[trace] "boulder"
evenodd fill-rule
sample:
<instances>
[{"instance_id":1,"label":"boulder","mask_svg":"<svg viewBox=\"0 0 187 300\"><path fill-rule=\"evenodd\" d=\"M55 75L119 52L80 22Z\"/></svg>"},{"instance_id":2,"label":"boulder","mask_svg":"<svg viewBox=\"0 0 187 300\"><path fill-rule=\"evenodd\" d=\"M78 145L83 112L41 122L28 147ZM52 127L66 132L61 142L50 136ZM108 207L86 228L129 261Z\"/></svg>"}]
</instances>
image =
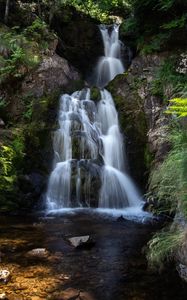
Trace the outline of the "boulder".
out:
<instances>
[{"instance_id":1,"label":"boulder","mask_svg":"<svg viewBox=\"0 0 187 300\"><path fill-rule=\"evenodd\" d=\"M33 249L28 252L27 252L26 256L29 258L44 259L48 258L49 254L49 250L48 252L47 249L43 248L35 248L37 249Z\"/></svg>"},{"instance_id":2,"label":"boulder","mask_svg":"<svg viewBox=\"0 0 187 300\"><path fill-rule=\"evenodd\" d=\"M51 55L53 56L44 56L42 61L40 65L37 70L32 73L28 74L22 84L22 88L21 89L23 94L31 93L35 97L40 97L44 95L44 94L48 94L53 92L59 89L62 89L70 85L72 81L80 80L80 76L76 70L70 65L67 60L61 57L56 54Z\"/></svg>"},{"instance_id":3,"label":"boulder","mask_svg":"<svg viewBox=\"0 0 187 300\"><path fill-rule=\"evenodd\" d=\"M87 236L79 236L68 238L69 243L74 247L77 248L85 248L89 247L88 248L93 246L94 244L93 240L91 239L89 235L85 235Z\"/></svg>"},{"instance_id":4,"label":"boulder","mask_svg":"<svg viewBox=\"0 0 187 300\"><path fill-rule=\"evenodd\" d=\"M0 269L0 281L6 283L9 281L10 277L10 272L8 270L4 269Z\"/></svg>"}]
</instances>

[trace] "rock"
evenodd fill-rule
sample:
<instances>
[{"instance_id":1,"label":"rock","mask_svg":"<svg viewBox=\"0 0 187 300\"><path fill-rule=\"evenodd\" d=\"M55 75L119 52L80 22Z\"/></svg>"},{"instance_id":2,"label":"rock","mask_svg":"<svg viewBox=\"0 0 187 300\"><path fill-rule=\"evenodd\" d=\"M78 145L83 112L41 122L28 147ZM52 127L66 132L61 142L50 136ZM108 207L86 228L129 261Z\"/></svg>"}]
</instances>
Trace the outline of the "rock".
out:
<instances>
[{"instance_id":1,"label":"rock","mask_svg":"<svg viewBox=\"0 0 187 300\"><path fill-rule=\"evenodd\" d=\"M46 259L49 255L49 251L48 251L44 248L35 248L37 249L33 249L28 252L27 252L26 256L30 258Z\"/></svg>"},{"instance_id":2,"label":"rock","mask_svg":"<svg viewBox=\"0 0 187 300\"><path fill-rule=\"evenodd\" d=\"M0 293L0 299L7 299L6 294L4 293Z\"/></svg>"},{"instance_id":3,"label":"rock","mask_svg":"<svg viewBox=\"0 0 187 300\"><path fill-rule=\"evenodd\" d=\"M35 72L29 74L25 79L22 84L22 93L26 94L27 93L32 93L34 97L41 97L46 93L50 93L56 91L54 90L62 89L67 86L73 81L80 80L80 77L77 71L71 66L69 64L66 59L61 57L56 54L52 56L48 56L44 57L42 62L39 67Z\"/></svg>"},{"instance_id":4,"label":"rock","mask_svg":"<svg viewBox=\"0 0 187 300\"><path fill-rule=\"evenodd\" d=\"M80 292L80 296L79 294L80 300L95 300L94 296L90 293L88 292Z\"/></svg>"},{"instance_id":5,"label":"rock","mask_svg":"<svg viewBox=\"0 0 187 300\"><path fill-rule=\"evenodd\" d=\"M5 126L5 125L4 121L0 118L0 128L4 128Z\"/></svg>"},{"instance_id":6,"label":"rock","mask_svg":"<svg viewBox=\"0 0 187 300\"><path fill-rule=\"evenodd\" d=\"M160 96L154 93L152 87L153 82L155 79L155 73L162 64L164 60L168 57L169 53L161 53L163 54L139 55L134 58L130 67L126 73L121 75L116 76L114 80L110 82L107 88L112 94L119 114L120 123L125 135L128 160L129 160L130 172L132 176L138 184L144 191L148 180L150 169L162 162L169 149L169 145L167 140L169 116L163 113L166 108Z\"/></svg>"},{"instance_id":7,"label":"rock","mask_svg":"<svg viewBox=\"0 0 187 300\"><path fill-rule=\"evenodd\" d=\"M178 272L180 277L186 282L187 282L187 266L180 263L177 267L178 268L176 268Z\"/></svg>"},{"instance_id":8,"label":"rock","mask_svg":"<svg viewBox=\"0 0 187 300\"><path fill-rule=\"evenodd\" d=\"M2 282L7 283L10 277L10 272L9 271L4 269L0 269L0 281L4 281Z\"/></svg>"},{"instance_id":9,"label":"rock","mask_svg":"<svg viewBox=\"0 0 187 300\"><path fill-rule=\"evenodd\" d=\"M81 248L93 246L94 244L93 240L91 239L89 235L85 236L80 236L68 238L68 240L73 247L77 248Z\"/></svg>"},{"instance_id":10,"label":"rock","mask_svg":"<svg viewBox=\"0 0 187 300\"><path fill-rule=\"evenodd\" d=\"M67 7L63 10L58 10L54 15L51 22L51 28L57 33L59 38L59 42L56 50L59 55L66 58L71 64L80 70L83 74L87 74L88 70L93 70L93 65L102 54L103 56L103 47L101 35L99 29L97 25L96 20L90 18L89 16L77 11L72 7Z\"/></svg>"},{"instance_id":11,"label":"rock","mask_svg":"<svg viewBox=\"0 0 187 300\"><path fill-rule=\"evenodd\" d=\"M80 291L76 289L72 288L67 288L67 289L60 293L56 299L61 300L73 300L79 297Z\"/></svg>"},{"instance_id":12,"label":"rock","mask_svg":"<svg viewBox=\"0 0 187 300\"><path fill-rule=\"evenodd\" d=\"M117 218L117 222L123 222L127 220L121 215L121 216Z\"/></svg>"},{"instance_id":13,"label":"rock","mask_svg":"<svg viewBox=\"0 0 187 300\"><path fill-rule=\"evenodd\" d=\"M32 173L27 175L27 174L19 176L18 181L20 188L24 193L31 193L31 191L34 195L35 196L39 195L42 193L45 186L45 177L38 173L34 172Z\"/></svg>"}]
</instances>

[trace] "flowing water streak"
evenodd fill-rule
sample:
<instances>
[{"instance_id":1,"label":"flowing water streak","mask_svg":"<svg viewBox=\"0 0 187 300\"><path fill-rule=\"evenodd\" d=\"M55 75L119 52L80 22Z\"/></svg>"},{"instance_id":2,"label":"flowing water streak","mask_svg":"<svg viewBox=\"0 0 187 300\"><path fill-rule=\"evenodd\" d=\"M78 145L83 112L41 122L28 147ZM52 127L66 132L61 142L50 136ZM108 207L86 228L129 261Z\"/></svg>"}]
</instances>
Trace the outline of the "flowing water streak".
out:
<instances>
[{"instance_id":1,"label":"flowing water streak","mask_svg":"<svg viewBox=\"0 0 187 300\"><path fill-rule=\"evenodd\" d=\"M75 207L90 206L90 199L91 181L93 169L97 176L101 175L101 182L102 184L100 192L98 207L105 208L120 208L136 206L140 205L139 196L134 185L129 177L125 174L126 164L124 157L123 139L119 127L118 117L111 94L105 89L101 91L101 99L97 105L90 98L90 89L76 92L71 95L63 95L60 100L59 123L60 128L54 133L54 151L55 155L54 162L54 169L50 176L47 195L48 205L48 209L60 209L64 207ZM73 176L73 172L75 179L75 188L76 200L73 202L72 188ZM79 153L74 153L74 139L77 135L78 141ZM86 169L87 174L86 179L82 180L82 167ZM82 190L83 182L84 181L84 187Z\"/></svg>"},{"instance_id":2,"label":"flowing water streak","mask_svg":"<svg viewBox=\"0 0 187 300\"><path fill-rule=\"evenodd\" d=\"M98 106L98 114L99 120L102 125L103 132L102 139L104 148L104 152L103 156L105 165L103 166L102 179L102 185L100 194L99 207L108 208L121 208L130 206L131 207L140 205L140 197L137 191L135 186L132 181L126 173L125 175L126 164L124 155L123 140L120 130L118 120L117 114L111 94L107 90L103 90L101 93L102 98Z\"/></svg>"},{"instance_id":3,"label":"flowing water streak","mask_svg":"<svg viewBox=\"0 0 187 300\"><path fill-rule=\"evenodd\" d=\"M111 95L106 89L100 90L101 98L98 104L91 100L90 89L82 89L84 90L75 92L71 95L63 94L60 100L59 119L59 128L54 134L53 146L54 150L54 159L53 170L50 176L49 181L47 195L47 204L49 210L84 206L89 207L93 204L94 197L94 205L103 208L114 208L135 207L140 206L140 198L132 181L126 173L126 162L123 145L123 139L120 130L117 112ZM97 76L96 85L101 88L104 86L119 73L123 73L124 69L121 59L121 43L119 40L119 25L115 25L111 26L101 25L100 29L103 39L105 57L101 58L97 68ZM101 187L98 195L98 187L95 189L93 178L100 178Z\"/></svg>"},{"instance_id":4,"label":"flowing water streak","mask_svg":"<svg viewBox=\"0 0 187 300\"><path fill-rule=\"evenodd\" d=\"M122 44L120 40L119 39L119 25L116 24L108 26L106 25L100 25L100 30L102 37L104 48L104 56L100 58L96 69L96 83L95 81L96 86L102 88L106 86L108 82L112 80L116 75L121 74L125 71L123 64L121 60L121 50Z\"/></svg>"},{"instance_id":5,"label":"flowing water streak","mask_svg":"<svg viewBox=\"0 0 187 300\"><path fill-rule=\"evenodd\" d=\"M63 207L67 207L80 206L84 205L89 206L89 199L85 199L84 204L81 198L81 168L82 166L87 170L89 166L88 161L91 160L97 160L102 151L101 132L96 117L97 109L95 103L90 98L90 89L83 89L85 90L75 92L71 95L64 94L60 99L59 118L58 116L59 128L54 134L53 144L54 152L54 157L53 170L50 176L47 193L47 203L48 209L59 209ZM84 184L85 193L89 196L89 192L91 184L91 178L89 172ZM75 180L76 199L73 202L72 195L72 176L74 176ZM75 148L77 148L77 152L75 153ZM92 170L95 167L93 163Z\"/></svg>"}]
</instances>

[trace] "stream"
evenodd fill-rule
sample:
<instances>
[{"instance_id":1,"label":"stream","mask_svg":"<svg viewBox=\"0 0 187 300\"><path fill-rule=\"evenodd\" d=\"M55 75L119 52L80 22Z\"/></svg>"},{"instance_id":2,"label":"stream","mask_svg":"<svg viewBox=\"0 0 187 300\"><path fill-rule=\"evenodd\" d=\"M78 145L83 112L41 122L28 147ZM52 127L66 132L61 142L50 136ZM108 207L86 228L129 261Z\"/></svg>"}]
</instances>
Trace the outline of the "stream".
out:
<instances>
[{"instance_id":1,"label":"stream","mask_svg":"<svg viewBox=\"0 0 187 300\"><path fill-rule=\"evenodd\" d=\"M168 267L160 272L148 268L144 249L147 242L155 231L161 226L158 221L146 215L136 220L131 217L123 218L92 210L76 209L54 215L44 216L0 216L0 248L1 268L10 271L10 277L7 283L0 283L0 294L4 292L9 300L40 300L44 299L63 300L67 299L88 300L125 300L142 300L187 299L187 293L186 284L182 282L174 268ZM89 235L93 242L89 247L75 248L68 241L68 237ZM40 256L30 255L30 251L37 248L47 248L47 255Z\"/></svg>"}]
</instances>

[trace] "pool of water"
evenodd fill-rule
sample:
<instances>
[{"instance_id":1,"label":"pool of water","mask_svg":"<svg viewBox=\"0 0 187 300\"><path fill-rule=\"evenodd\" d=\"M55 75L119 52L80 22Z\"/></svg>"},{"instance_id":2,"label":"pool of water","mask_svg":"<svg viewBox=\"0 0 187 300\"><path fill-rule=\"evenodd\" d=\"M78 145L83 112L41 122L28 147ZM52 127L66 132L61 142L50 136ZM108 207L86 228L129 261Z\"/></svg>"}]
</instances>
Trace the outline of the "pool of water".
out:
<instances>
[{"instance_id":1,"label":"pool of water","mask_svg":"<svg viewBox=\"0 0 187 300\"><path fill-rule=\"evenodd\" d=\"M187 285L180 280L173 266L157 271L148 268L144 250L147 242L160 226L159 222L147 213L128 212L114 211L94 211L80 209L57 212L53 211L46 215L28 216L0 216L0 268L9 270L11 275L8 283L0 283L0 294L4 292L9 300L36 300L49 299L58 300L62 299L93 300L142 300L187 299ZM93 242L90 247L75 249L68 241L69 237L89 235ZM33 257L27 253L34 248L45 248L48 252L47 257Z\"/></svg>"}]
</instances>

